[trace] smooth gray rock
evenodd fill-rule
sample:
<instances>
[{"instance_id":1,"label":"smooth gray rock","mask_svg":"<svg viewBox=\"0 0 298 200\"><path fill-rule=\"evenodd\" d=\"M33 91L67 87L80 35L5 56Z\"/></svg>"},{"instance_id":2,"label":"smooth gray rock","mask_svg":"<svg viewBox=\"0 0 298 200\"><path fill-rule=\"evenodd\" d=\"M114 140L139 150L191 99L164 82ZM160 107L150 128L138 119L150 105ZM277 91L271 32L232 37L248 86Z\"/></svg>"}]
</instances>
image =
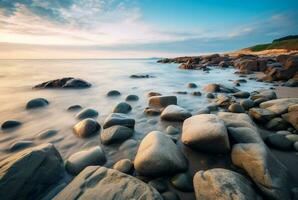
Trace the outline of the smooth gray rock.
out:
<instances>
[{"instance_id":1,"label":"smooth gray rock","mask_svg":"<svg viewBox=\"0 0 298 200\"><path fill-rule=\"evenodd\" d=\"M294 144L294 148L297 152L298 150L298 142L295 142Z\"/></svg>"},{"instance_id":2,"label":"smooth gray rock","mask_svg":"<svg viewBox=\"0 0 298 200\"><path fill-rule=\"evenodd\" d=\"M104 152L101 147L97 146L86 150L80 151L71 155L67 160L65 166L66 170L70 173L75 175L79 173L88 166L99 165L103 165L106 161L106 157Z\"/></svg>"},{"instance_id":3,"label":"smooth gray rock","mask_svg":"<svg viewBox=\"0 0 298 200\"><path fill-rule=\"evenodd\" d=\"M122 113L112 113L105 119L103 127L105 129L115 125L119 125L128 127L133 129L135 124L135 120L131 118L127 115Z\"/></svg>"},{"instance_id":4,"label":"smooth gray rock","mask_svg":"<svg viewBox=\"0 0 298 200\"><path fill-rule=\"evenodd\" d=\"M51 80L37 85L33 88L74 88L78 89L87 88L91 87L91 84L84 80L78 78L68 77L64 77L66 78Z\"/></svg>"},{"instance_id":5,"label":"smooth gray rock","mask_svg":"<svg viewBox=\"0 0 298 200\"><path fill-rule=\"evenodd\" d=\"M117 170L123 173L129 174L132 170L133 168L133 164L131 160L129 159L123 159L117 162L113 165L113 169Z\"/></svg>"},{"instance_id":6,"label":"smooth gray rock","mask_svg":"<svg viewBox=\"0 0 298 200\"><path fill-rule=\"evenodd\" d=\"M161 119L171 121L183 121L192 115L192 114L185 109L179 106L175 105L170 105L166 107L161 114Z\"/></svg>"},{"instance_id":7,"label":"smooth gray rock","mask_svg":"<svg viewBox=\"0 0 298 200\"><path fill-rule=\"evenodd\" d=\"M82 109L82 106L78 105L74 105L70 106L66 109L69 111L77 111Z\"/></svg>"},{"instance_id":8,"label":"smooth gray rock","mask_svg":"<svg viewBox=\"0 0 298 200\"><path fill-rule=\"evenodd\" d=\"M37 135L38 140L39 139L45 139L53 136L57 134L58 132L58 130L46 130L41 132Z\"/></svg>"},{"instance_id":9,"label":"smooth gray rock","mask_svg":"<svg viewBox=\"0 0 298 200\"><path fill-rule=\"evenodd\" d=\"M177 97L175 96L153 96L149 98L149 106L158 107L165 107L169 105L177 105Z\"/></svg>"},{"instance_id":10,"label":"smooth gray rock","mask_svg":"<svg viewBox=\"0 0 298 200\"><path fill-rule=\"evenodd\" d=\"M194 188L193 187L192 176L187 172L183 173L181 173L177 174L171 178L171 184L177 189L184 192L193 192Z\"/></svg>"},{"instance_id":11,"label":"smooth gray rock","mask_svg":"<svg viewBox=\"0 0 298 200\"><path fill-rule=\"evenodd\" d=\"M228 109L229 111L235 113L244 113L245 111L243 107L238 103L234 103L232 104L228 107Z\"/></svg>"},{"instance_id":12,"label":"smooth gray rock","mask_svg":"<svg viewBox=\"0 0 298 200\"><path fill-rule=\"evenodd\" d=\"M30 100L26 105L26 109L32 109L39 108L43 107L48 106L49 102L44 98L37 98Z\"/></svg>"},{"instance_id":13,"label":"smooth gray rock","mask_svg":"<svg viewBox=\"0 0 298 200\"><path fill-rule=\"evenodd\" d=\"M277 117L272 119L267 123L266 123L265 127L270 130L278 131L281 130L286 130L288 128L289 124L283 119L279 117Z\"/></svg>"},{"instance_id":14,"label":"smooth gray rock","mask_svg":"<svg viewBox=\"0 0 298 200\"><path fill-rule=\"evenodd\" d=\"M190 88L197 88L197 85L194 83L188 83L187 87Z\"/></svg>"},{"instance_id":15,"label":"smooth gray rock","mask_svg":"<svg viewBox=\"0 0 298 200\"><path fill-rule=\"evenodd\" d=\"M29 147L33 145L34 143L31 141L26 140L22 140L20 141L14 142L10 147L9 149L11 152L21 150Z\"/></svg>"},{"instance_id":16,"label":"smooth gray rock","mask_svg":"<svg viewBox=\"0 0 298 200\"><path fill-rule=\"evenodd\" d=\"M210 114L210 110L207 108L202 108L197 111L197 115L204 114Z\"/></svg>"},{"instance_id":17,"label":"smooth gray rock","mask_svg":"<svg viewBox=\"0 0 298 200\"><path fill-rule=\"evenodd\" d=\"M251 129L257 132L257 130L256 126L249 116L247 114L243 113L237 113L223 112L219 112L218 115L219 118L224 121L225 125L228 127L246 127Z\"/></svg>"},{"instance_id":18,"label":"smooth gray rock","mask_svg":"<svg viewBox=\"0 0 298 200\"><path fill-rule=\"evenodd\" d=\"M204 171L202 170L196 173L193 180L196 199L199 200L214 200L218 199L223 200L256 200L257 196L250 181L243 176L235 172L229 170L218 168L213 169Z\"/></svg>"},{"instance_id":19,"label":"smooth gray rock","mask_svg":"<svg viewBox=\"0 0 298 200\"><path fill-rule=\"evenodd\" d=\"M104 167L95 166L91 166L84 169L79 175L74 178L71 183L62 190L53 200L83 200L87 199L106 200L124 200L128 199L143 200L162 200L161 196L155 189L143 182L131 176L125 174L113 169L109 169Z\"/></svg>"},{"instance_id":20,"label":"smooth gray rock","mask_svg":"<svg viewBox=\"0 0 298 200\"><path fill-rule=\"evenodd\" d=\"M230 138L236 143L262 143L263 141L258 132L250 128L244 127L228 127L228 130Z\"/></svg>"},{"instance_id":21,"label":"smooth gray rock","mask_svg":"<svg viewBox=\"0 0 298 200\"><path fill-rule=\"evenodd\" d=\"M248 110L254 106L254 101L253 101L249 99L245 99L240 101L240 105L246 110Z\"/></svg>"},{"instance_id":22,"label":"smooth gray rock","mask_svg":"<svg viewBox=\"0 0 298 200\"><path fill-rule=\"evenodd\" d=\"M216 115L210 114L203 114L199 115L196 115L189 118L184 121L182 131L182 135L181 139L184 144L194 149L212 153L226 153L229 151L230 147L227 131L223 121L219 119Z\"/></svg>"},{"instance_id":23,"label":"smooth gray rock","mask_svg":"<svg viewBox=\"0 0 298 200\"><path fill-rule=\"evenodd\" d=\"M140 98L136 95L128 95L125 100L128 101L138 101L139 99Z\"/></svg>"},{"instance_id":24,"label":"smooth gray rock","mask_svg":"<svg viewBox=\"0 0 298 200\"><path fill-rule=\"evenodd\" d=\"M293 142L288 139L283 135L279 134L272 134L268 136L265 141L266 141L267 144L271 147L281 150L292 150L293 148Z\"/></svg>"},{"instance_id":25,"label":"smooth gray rock","mask_svg":"<svg viewBox=\"0 0 298 200\"><path fill-rule=\"evenodd\" d=\"M124 126L116 125L108 128L104 129L100 135L101 140L102 144L108 145L109 144L120 142L121 142L127 139L133 135L134 130L130 128Z\"/></svg>"},{"instance_id":26,"label":"smooth gray rock","mask_svg":"<svg viewBox=\"0 0 298 200\"><path fill-rule=\"evenodd\" d=\"M118 91L116 90L112 90L110 91L106 94L108 97L112 97L119 96L122 94Z\"/></svg>"},{"instance_id":27,"label":"smooth gray rock","mask_svg":"<svg viewBox=\"0 0 298 200\"><path fill-rule=\"evenodd\" d=\"M251 95L250 94L249 92L242 91L238 91L240 92L237 92L233 94L232 95L237 98L247 98Z\"/></svg>"},{"instance_id":28,"label":"smooth gray rock","mask_svg":"<svg viewBox=\"0 0 298 200\"><path fill-rule=\"evenodd\" d=\"M158 131L154 131L147 134L142 141L137 152L136 157L134 161L134 167L138 173L144 176L150 176L155 177L162 176L179 172L186 170L188 165L186 158L180 150L172 140L165 134Z\"/></svg>"},{"instance_id":29,"label":"smooth gray rock","mask_svg":"<svg viewBox=\"0 0 298 200\"><path fill-rule=\"evenodd\" d=\"M62 177L64 173L63 161L59 153L56 149L53 144L43 144L36 147L30 148L14 154L0 162L0 194L1 200L28 199L40 199L43 194L52 186L58 182Z\"/></svg>"},{"instance_id":30,"label":"smooth gray rock","mask_svg":"<svg viewBox=\"0 0 298 200\"><path fill-rule=\"evenodd\" d=\"M9 121L4 121L6 122L2 123L1 127L3 130L17 127L21 125L22 123L20 121L14 120L7 120Z\"/></svg>"},{"instance_id":31,"label":"smooth gray rock","mask_svg":"<svg viewBox=\"0 0 298 200\"><path fill-rule=\"evenodd\" d=\"M285 136L287 139L293 142L297 142L298 140L298 135L296 134L289 134Z\"/></svg>"},{"instance_id":32,"label":"smooth gray rock","mask_svg":"<svg viewBox=\"0 0 298 200\"><path fill-rule=\"evenodd\" d=\"M166 180L165 180L162 178L158 178L153 180L152 180L148 182L148 184L155 188L157 191L161 193L166 191L168 188L168 186Z\"/></svg>"},{"instance_id":33,"label":"smooth gray rock","mask_svg":"<svg viewBox=\"0 0 298 200\"><path fill-rule=\"evenodd\" d=\"M91 108L86 108L82 110L76 115L77 120L78 119L82 119L91 118L96 118L98 116L98 112L95 110Z\"/></svg>"},{"instance_id":34,"label":"smooth gray rock","mask_svg":"<svg viewBox=\"0 0 298 200\"><path fill-rule=\"evenodd\" d=\"M277 99L264 102L260 104L261 109L262 108L267 109L277 114L278 115L280 115L288 112L288 108L293 105L298 104L298 98L280 98L282 99Z\"/></svg>"},{"instance_id":35,"label":"smooth gray rock","mask_svg":"<svg viewBox=\"0 0 298 200\"><path fill-rule=\"evenodd\" d=\"M132 107L130 106L131 105L125 102L121 102L117 104L113 109L113 113L122 113L126 114L130 112L132 109Z\"/></svg>"},{"instance_id":36,"label":"smooth gray rock","mask_svg":"<svg viewBox=\"0 0 298 200\"><path fill-rule=\"evenodd\" d=\"M171 135L175 135L180 134L180 129L170 125L171 126L167 126L166 131L167 134Z\"/></svg>"},{"instance_id":37,"label":"smooth gray rock","mask_svg":"<svg viewBox=\"0 0 298 200\"><path fill-rule=\"evenodd\" d=\"M95 135L96 133L100 132L101 128L101 127L97 121L93 119L89 118L85 119L84 119L76 124L73 128L73 131L78 137L85 138Z\"/></svg>"}]
</instances>

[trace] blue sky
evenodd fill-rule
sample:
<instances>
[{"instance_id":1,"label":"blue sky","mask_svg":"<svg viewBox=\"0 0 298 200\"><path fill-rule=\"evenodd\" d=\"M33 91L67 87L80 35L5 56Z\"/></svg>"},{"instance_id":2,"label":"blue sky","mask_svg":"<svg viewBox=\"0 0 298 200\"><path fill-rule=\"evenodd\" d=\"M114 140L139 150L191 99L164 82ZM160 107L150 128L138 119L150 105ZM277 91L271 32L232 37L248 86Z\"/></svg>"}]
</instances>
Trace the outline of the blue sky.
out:
<instances>
[{"instance_id":1,"label":"blue sky","mask_svg":"<svg viewBox=\"0 0 298 200\"><path fill-rule=\"evenodd\" d=\"M35 0L0 0L0 58L91 58L168 56L195 55L205 53L232 51L256 44L269 42L276 38L292 34L298 34L298 0L252 0L248 1L230 0L124 0L53 0L49 1Z\"/></svg>"}]
</instances>

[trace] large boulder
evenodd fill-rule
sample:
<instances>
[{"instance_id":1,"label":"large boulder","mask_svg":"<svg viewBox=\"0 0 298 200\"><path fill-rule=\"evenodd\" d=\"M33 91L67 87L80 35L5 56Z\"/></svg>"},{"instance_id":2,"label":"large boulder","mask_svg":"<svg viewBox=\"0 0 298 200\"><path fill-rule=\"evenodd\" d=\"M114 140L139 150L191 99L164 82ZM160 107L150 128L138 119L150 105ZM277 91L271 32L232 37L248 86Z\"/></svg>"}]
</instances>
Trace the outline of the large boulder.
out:
<instances>
[{"instance_id":1,"label":"large boulder","mask_svg":"<svg viewBox=\"0 0 298 200\"><path fill-rule=\"evenodd\" d=\"M143 182L138 179L120 172L116 170L98 166L91 166L86 168L68 185L59 193L52 199L57 200L81 200L85 199L104 200L123 200L127 199L144 200L142 199L151 200L162 200L161 195L152 187Z\"/></svg>"},{"instance_id":2,"label":"large boulder","mask_svg":"<svg viewBox=\"0 0 298 200\"><path fill-rule=\"evenodd\" d=\"M86 150L80 151L71 155L67 160L65 166L67 171L72 174L77 174L82 171L82 170L88 166L99 165L103 165L106 161L105 153L104 152L101 147L97 146Z\"/></svg>"},{"instance_id":3,"label":"large boulder","mask_svg":"<svg viewBox=\"0 0 298 200\"><path fill-rule=\"evenodd\" d=\"M281 199L290 199L290 187L286 168L282 163L278 161L276 157L267 149L265 145L256 143L251 143L247 144L237 144L233 146L232 153L232 160L233 164L245 170L247 173L256 184L262 192L264 196L268 197L268 199L280 200Z\"/></svg>"},{"instance_id":4,"label":"large boulder","mask_svg":"<svg viewBox=\"0 0 298 200\"><path fill-rule=\"evenodd\" d=\"M250 73L254 71L259 71L258 63L257 60L251 59L241 59L241 60L235 63L235 66L239 69L241 73Z\"/></svg>"},{"instance_id":5,"label":"large boulder","mask_svg":"<svg viewBox=\"0 0 298 200\"><path fill-rule=\"evenodd\" d=\"M212 153L225 153L229 151L230 147L227 131L223 121L219 119L216 115L212 114L203 114L199 115L193 116L184 121L181 139L184 144L194 149L195 149Z\"/></svg>"},{"instance_id":6,"label":"large boulder","mask_svg":"<svg viewBox=\"0 0 298 200\"><path fill-rule=\"evenodd\" d=\"M179 106L175 105L170 105L166 107L161 114L161 119L171 121L183 121L187 118L191 116L191 113L185 109Z\"/></svg>"},{"instance_id":7,"label":"large boulder","mask_svg":"<svg viewBox=\"0 0 298 200\"><path fill-rule=\"evenodd\" d=\"M101 127L97 121L91 118L87 118L79 122L73 127L73 131L78 137L82 138L86 138L92 136L97 133L101 130Z\"/></svg>"},{"instance_id":8,"label":"large boulder","mask_svg":"<svg viewBox=\"0 0 298 200\"><path fill-rule=\"evenodd\" d=\"M260 107L271 111L277 114L278 115L280 115L288 112L288 108L293 105L298 104L298 98L284 98L280 99L277 99L264 102L259 105Z\"/></svg>"},{"instance_id":9,"label":"large boulder","mask_svg":"<svg viewBox=\"0 0 298 200\"><path fill-rule=\"evenodd\" d=\"M167 174L171 174L183 171L187 169L187 160L183 154L172 140L172 139L165 134L161 132L157 131L153 131L146 135L142 141L137 152L134 162L134 166L137 172L142 175L147 176L151 176L155 177L162 176Z\"/></svg>"},{"instance_id":10,"label":"large boulder","mask_svg":"<svg viewBox=\"0 0 298 200\"><path fill-rule=\"evenodd\" d=\"M204 171L202 170L196 173L193 180L195 191L195 195L197 200L214 200L218 199L223 200L254 200L258 198L254 190L251 182L243 176L235 172L229 170L218 168L213 169Z\"/></svg>"},{"instance_id":11,"label":"large boulder","mask_svg":"<svg viewBox=\"0 0 298 200\"><path fill-rule=\"evenodd\" d=\"M36 88L86 88L91 87L91 84L84 80L77 78L70 77L66 77L66 78L52 80L45 82L42 83L35 86L33 87Z\"/></svg>"},{"instance_id":12,"label":"large boulder","mask_svg":"<svg viewBox=\"0 0 298 200\"><path fill-rule=\"evenodd\" d=\"M59 181L62 177L64 173L63 161L59 153L56 149L53 144L43 144L36 147L30 148L17 153L5 159L0 162L0 194L1 200L28 199L40 199L43 194L52 186Z\"/></svg>"},{"instance_id":13,"label":"large boulder","mask_svg":"<svg viewBox=\"0 0 298 200\"><path fill-rule=\"evenodd\" d=\"M135 122L135 120L131 118L127 115L122 113L112 113L105 119L103 127L105 129L115 125L119 125L128 127L129 128L134 128Z\"/></svg>"},{"instance_id":14,"label":"large boulder","mask_svg":"<svg viewBox=\"0 0 298 200\"><path fill-rule=\"evenodd\" d=\"M153 96L149 98L149 106L161 107L165 107L169 105L177 105L177 97L175 96Z\"/></svg>"},{"instance_id":15,"label":"large boulder","mask_svg":"<svg viewBox=\"0 0 298 200\"><path fill-rule=\"evenodd\" d=\"M101 142L106 145L118 142L121 142L127 139L133 135L134 130L125 126L115 125L116 126L112 126L103 130L101 134L100 133Z\"/></svg>"}]
</instances>

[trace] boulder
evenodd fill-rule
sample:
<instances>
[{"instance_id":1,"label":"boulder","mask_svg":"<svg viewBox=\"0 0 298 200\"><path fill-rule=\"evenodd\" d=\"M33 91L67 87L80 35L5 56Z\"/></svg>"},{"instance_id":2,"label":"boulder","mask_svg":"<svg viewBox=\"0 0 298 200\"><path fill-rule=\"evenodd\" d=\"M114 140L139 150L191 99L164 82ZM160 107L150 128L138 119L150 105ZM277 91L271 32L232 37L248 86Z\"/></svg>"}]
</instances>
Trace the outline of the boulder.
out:
<instances>
[{"instance_id":1,"label":"boulder","mask_svg":"<svg viewBox=\"0 0 298 200\"><path fill-rule=\"evenodd\" d=\"M243 107L238 103L232 103L228 108L229 111L235 113L245 113L245 111Z\"/></svg>"},{"instance_id":2,"label":"boulder","mask_svg":"<svg viewBox=\"0 0 298 200\"><path fill-rule=\"evenodd\" d=\"M95 110L90 108L86 108L84 109L77 114L76 117L78 119L94 118L96 118L98 116L98 112Z\"/></svg>"},{"instance_id":3,"label":"boulder","mask_svg":"<svg viewBox=\"0 0 298 200\"><path fill-rule=\"evenodd\" d=\"M109 144L120 142L121 142L127 139L133 135L134 130L125 126L117 125L115 125L108 128L104 129L100 135L101 140L102 144L108 145Z\"/></svg>"},{"instance_id":4,"label":"boulder","mask_svg":"<svg viewBox=\"0 0 298 200\"><path fill-rule=\"evenodd\" d=\"M122 113L126 114L130 112L132 109L132 108L128 103L124 102L121 102L117 104L113 109L113 113Z\"/></svg>"},{"instance_id":5,"label":"boulder","mask_svg":"<svg viewBox=\"0 0 298 200\"><path fill-rule=\"evenodd\" d=\"M77 89L82 88L86 88L91 87L91 84L84 80L77 78L70 77L66 77L66 78L52 80L45 82L42 83L35 86L33 87L36 88L75 88Z\"/></svg>"},{"instance_id":6,"label":"boulder","mask_svg":"<svg viewBox=\"0 0 298 200\"><path fill-rule=\"evenodd\" d=\"M214 94L212 93L207 93L206 96L206 98L213 99L215 98Z\"/></svg>"},{"instance_id":7,"label":"boulder","mask_svg":"<svg viewBox=\"0 0 298 200\"><path fill-rule=\"evenodd\" d=\"M260 108L251 108L249 111L249 115L256 121L262 123L266 123L274 118L276 115L275 113L269 110Z\"/></svg>"},{"instance_id":8,"label":"boulder","mask_svg":"<svg viewBox=\"0 0 298 200\"><path fill-rule=\"evenodd\" d=\"M37 98L30 100L26 105L26 109L33 109L47 106L49 103L46 99L42 98Z\"/></svg>"},{"instance_id":9,"label":"boulder","mask_svg":"<svg viewBox=\"0 0 298 200\"><path fill-rule=\"evenodd\" d=\"M132 170L133 168L133 164L131 160L129 159L124 159L120 160L113 165L113 169L117 170L123 173L129 174Z\"/></svg>"},{"instance_id":10,"label":"boulder","mask_svg":"<svg viewBox=\"0 0 298 200\"><path fill-rule=\"evenodd\" d=\"M212 153L226 153L229 151L230 147L227 131L223 121L219 119L216 115L212 114L202 114L200 115L196 115L185 120L183 124L182 133L181 139L183 143L191 148Z\"/></svg>"},{"instance_id":11,"label":"boulder","mask_svg":"<svg viewBox=\"0 0 298 200\"><path fill-rule=\"evenodd\" d=\"M189 112L185 109L179 106L175 105L170 105L166 107L161 114L161 119L171 121L183 121L187 118L191 116L191 113Z\"/></svg>"},{"instance_id":12,"label":"boulder","mask_svg":"<svg viewBox=\"0 0 298 200\"><path fill-rule=\"evenodd\" d=\"M257 60L249 59L241 59L240 61L236 62L235 66L239 69L241 73L250 73L254 71L259 71L258 63Z\"/></svg>"},{"instance_id":13,"label":"boulder","mask_svg":"<svg viewBox=\"0 0 298 200\"><path fill-rule=\"evenodd\" d=\"M298 110L294 110L296 111L292 111L288 113L282 115L282 118L289 123L297 130L298 130Z\"/></svg>"},{"instance_id":14,"label":"boulder","mask_svg":"<svg viewBox=\"0 0 298 200\"><path fill-rule=\"evenodd\" d=\"M264 102L259 105L260 107L271 111L277 114L278 115L280 115L288 112L288 108L293 105L298 104L298 98L284 98L280 99L277 99Z\"/></svg>"},{"instance_id":15,"label":"boulder","mask_svg":"<svg viewBox=\"0 0 298 200\"><path fill-rule=\"evenodd\" d=\"M218 115L219 118L225 122L226 127L246 127L251 129L256 132L257 132L257 130L256 126L248 115L244 113L237 113L223 112L219 112Z\"/></svg>"},{"instance_id":16,"label":"boulder","mask_svg":"<svg viewBox=\"0 0 298 200\"><path fill-rule=\"evenodd\" d=\"M155 177L162 176L169 174L174 174L186 170L188 165L185 157L183 154L173 141L165 134L161 132L157 131L153 131L146 135L142 141L137 152L136 157L134 161L134 167L138 173L144 176L151 176Z\"/></svg>"},{"instance_id":17,"label":"boulder","mask_svg":"<svg viewBox=\"0 0 298 200\"><path fill-rule=\"evenodd\" d=\"M263 141L261 137L258 132L250 128L246 127L228 127L228 130L230 138L236 143L263 143Z\"/></svg>"},{"instance_id":18,"label":"boulder","mask_svg":"<svg viewBox=\"0 0 298 200\"><path fill-rule=\"evenodd\" d=\"M119 96L122 94L118 91L116 90L113 90L109 91L106 95L106 96L111 97Z\"/></svg>"},{"instance_id":19,"label":"boulder","mask_svg":"<svg viewBox=\"0 0 298 200\"><path fill-rule=\"evenodd\" d=\"M128 101L138 101L139 99L140 98L136 95L128 95L125 100Z\"/></svg>"},{"instance_id":20,"label":"boulder","mask_svg":"<svg viewBox=\"0 0 298 200\"><path fill-rule=\"evenodd\" d=\"M119 125L128 127L129 128L134 128L135 122L136 121L125 114L119 113L112 113L105 119L103 127L105 129L115 125Z\"/></svg>"},{"instance_id":21,"label":"boulder","mask_svg":"<svg viewBox=\"0 0 298 200\"><path fill-rule=\"evenodd\" d=\"M270 130L278 131L281 130L285 130L287 129L289 124L283 119L279 117L275 117L277 118L274 118L267 123L266 123L265 127Z\"/></svg>"},{"instance_id":22,"label":"boulder","mask_svg":"<svg viewBox=\"0 0 298 200\"><path fill-rule=\"evenodd\" d=\"M92 136L100 131L101 127L98 122L93 119L89 118L87 118L77 123L73 128L74 133L79 137L82 138L86 138Z\"/></svg>"},{"instance_id":23,"label":"boulder","mask_svg":"<svg viewBox=\"0 0 298 200\"><path fill-rule=\"evenodd\" d=\"M269 146L277 149L286 151L288 150L292 150L293 148L293 142L288 139L283 135L279 134L271 134L265 140L268 145Z\"/></svg>"},{"instance_id":24,"label":"boulder","mask_svg":"<svg viewBox=\"0 0 298 200\"><path fill-rule=\"evenodd\" d=\"M249 99L245 99L240 101L240 105L246 110L248 110L254 106L254 101L253 101Z\"/></svg>"},{"instance_id":25,"label":"boulder","mask_svg":"<svg viewBox=\"0 0 298 200\"><path fill-rule=\"evenodd\" d=\"M20 126L22 123L20 121L14 120L9 120L4 122L3 122L1 126L1 127L3 130L6 129L14 128Z\"/></svg>"},{"instance_id":26,"label":"boulder","mask_svg":"<svg viewBox=\"0 0 298 200\"><path fill-rule=\"evenodd\" d=\"M43 144L36 147L30 148L17 153L12 155L5 159L0 162L0 195L2 200L25 199L40 199L44 193L61 179L64 173L63 161L59 153L56 149L53 144Z\"/></svg>"},{"instance_id":27,"label":"boulder","mask_svg":"<svg viewBox=\"0 0 298 200\"><path fill-rule=\"evenodd\" d=\"M177 105L177 97L175 96L154 96L149 98L149 106L161 107L165 107L169 105Z\"/></svg>"},{"instance_id":28,"label":"boulder","mask_svg":"<svg viewBox=\"0 0 298 200\"><path fill-rule=\"evenodd\" d=\"M101 147L97 146L86 150L80 151L71 155L67 160L65 166L66 170L70 173L75 175L79 173L84 169L89 166L98 165L103 165L106 161L106 157L104 152Z\"/></svg>"},{"instance_id":29,"label":"boulder","mask_svg":"<svg viewBox=\"0 0 298 200\"><path fill-rule=\"evenodd\" d=\"M193 192L194 188L193 189L192 176L187 172L183 173L181 173L177 174L171 178L171 184L177 189L184 192Z\"/></svg>"},{"instance_id":30,"label":"boulder","mask_svg":"<svg viewBox=\"0 0 298 200\"><path fill-rule=\"evenodd\" d=\"M286 167L267 149L265 145L261 144L253 143L248 144L237 144L233 146L232 153L231 155L233 164L245 170L247 173L256 184L259 188L265 197L276 200L285 199L291 199L290 194L290 185Z\"/></svg>"},{"instance_id":31,"label":"boulder","mask_svg":"<svg viewBox=\"0 0 298 200\"><path fill-rule=\"evenodd\" d=\"M196 199L198 200L202 199L207 200L217 200L215 199L226 200L254 200L258 199L257 195L254 190L251 182L243 176L235 172L229 170L218 168L213 169L204 171L202 170L196 173L193 180Z\"/></svg>"},{"instance_id":32,"label":"boulder","mask_svg":"<svg viewBox=\"0 0 298 200\"><path fill-rule=\"evenodd\" d=\"M54 197L53 200L80 200L87 199L118 200L131 199L140 200L144 199L153 200L162 200L161 196L155 189L143 182L133 177L120 172L116 170L98 166L89 166L82 171L79 175L74 178L70 184L66 186L63 190Z\"/></svg>"}]
</instances>

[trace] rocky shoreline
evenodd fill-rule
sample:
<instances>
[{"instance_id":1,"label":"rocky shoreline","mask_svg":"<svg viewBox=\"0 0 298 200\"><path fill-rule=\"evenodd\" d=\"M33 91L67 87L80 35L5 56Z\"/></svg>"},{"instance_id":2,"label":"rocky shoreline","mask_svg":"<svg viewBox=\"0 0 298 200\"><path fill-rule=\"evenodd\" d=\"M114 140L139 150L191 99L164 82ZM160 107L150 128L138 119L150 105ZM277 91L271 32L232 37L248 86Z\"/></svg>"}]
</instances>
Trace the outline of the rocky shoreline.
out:
<instances>
[{"instance_id":1,"label":"rocky shoreline","mask_svg":"<svg viewBox=\"0 0 298 200\"><path fill-rule=\"evenodd\" d=\"M232 87L217 83L206 84L203 89L206 96L202 96L203 91L193 92L193 97L200 96L207 98L210 103L193 113L178 104L178 95L163 95L157 92L148 92L148 106L144 108L144 116L158 116L162 122L169 123L165 130L151 131L138 141L131 139L136 133L136 119L128 114L134 109L132 102L140 100L137 95L128 95L125 101L117 103L102 123L96 119L99 114L97 110L76 105L68 107L66 112L74 112L77 122L73 127L73 134L82 140L95 136L100 145L77 151L63 160L55 144L47 143L36 146L30 141L20 141L10 146L13 154L0 162L0 197L5 200L18 199L100 199L104 200L115 199L162 199L166 200L187 199L275 199L298 199L298 181L292 168L286 165L275 151L282 152L291 159L297 159L298 143L298 98L279 98L273 87L282 86L296 87L298 82L298 58L296 54L265 57L250 55L233 56L215 54L210 56L186 57L159 60L160 63L179 63L181 69L202 70L208 72L214 67L228 68L235 67L239 72L239 78ZM91 87L91 83L77 78L69 77L45 82L34 87L41 89L53 88L66 89L79 89ZM262 71L266 75L256 81L265 81L272 84L272 89L261 90L252 92L242 91L236 87L250 80L245 76ZM23 108L27 110L37 110L45 108L53 103L44 98L33 98ZM117 145L117 151L129 152L126 158L121 158L111 165L108 161L109 153L105 147ZM5 134L9 134L22 125L22 121L10 119L2 123L1 127ZM208 166L200 156L207 156L214 160L226 163L218 167L197 169L197 161L201 165ZM49 138L58 133L54 130L38 134L38 138ZM121 96L121 92L112 89L106 95L107 99ZM150 75L131 75L132 79L155 78ZM196 84L190 83L185 87L196 88ZM195 153L199 156L192 157Z\"/></svg>"}]
</instances>

